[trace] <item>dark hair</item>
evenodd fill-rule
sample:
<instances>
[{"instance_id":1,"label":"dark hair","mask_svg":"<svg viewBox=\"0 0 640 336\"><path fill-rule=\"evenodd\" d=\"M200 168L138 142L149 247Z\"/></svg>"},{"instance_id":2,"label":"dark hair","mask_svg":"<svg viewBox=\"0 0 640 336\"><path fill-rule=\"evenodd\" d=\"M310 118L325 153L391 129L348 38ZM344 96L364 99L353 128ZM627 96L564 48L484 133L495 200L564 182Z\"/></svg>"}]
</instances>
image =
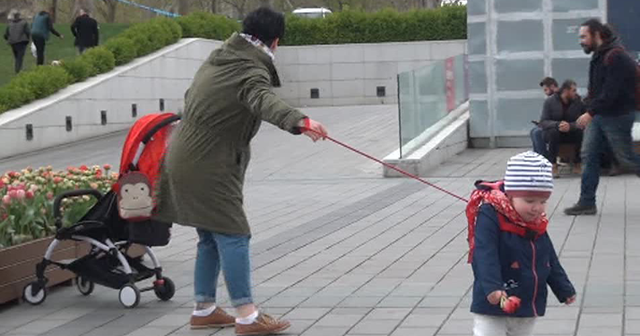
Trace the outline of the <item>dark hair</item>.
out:
<instances>
[{"instance_id":1,"label":"dark hair","mask_svg":"<svg viewBox=\"0 0 640 336\"><path fill-rule=\"evenodd\" d=\"M565 80L560 88L560 90L559 92L561 93L567 90L570 90L573 86L577 86L577 83L574 81L570 79L566 79L568 80Z\"/></svg>"},{"instance_id":2,"label":"dark hair","mask_svg":"<svg viewBox=\"0 0 640 336\"><path fill-rule=\"evenodd\" d=\"M610 40L614 36L614 32L610 25L604 24L598 19L593 18L584 22L581 26L589 28L589 31L594 37L598 32L603 41Z\"/></svg>"},{"instance_id":3,"label":"dark hair","mask_svg":"<svg viewBox=\"0 0 640 336\"><path fill-rule=\"evenodd\" d=\"M271 46L275 39L283 37L285 32L285 19L284 15L267 7L262 7L250 13L249 13L243 21L243 33L248 34L257 38L268 46Z\"/></svg>"},{"instance_id":4,"label":"dark hair","mask_svg":"<svg viewBox=\"0 0 640 336\"><path fill-rule=\"evenodd\" d=\"M558 87L558 83L554 78L550 77L546 77L539 83L540 87L544 87L545 86L549 87L553 86Z\"/></svg>"}]
</instances>

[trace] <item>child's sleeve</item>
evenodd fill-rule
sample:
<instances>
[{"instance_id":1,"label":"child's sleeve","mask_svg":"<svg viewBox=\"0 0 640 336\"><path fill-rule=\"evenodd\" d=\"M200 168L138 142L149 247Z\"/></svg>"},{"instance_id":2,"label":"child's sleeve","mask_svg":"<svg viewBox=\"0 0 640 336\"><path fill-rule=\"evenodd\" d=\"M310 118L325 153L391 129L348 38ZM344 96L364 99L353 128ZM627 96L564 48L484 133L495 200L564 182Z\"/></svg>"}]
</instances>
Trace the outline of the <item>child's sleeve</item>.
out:
<instances>
[{"instance_id":1,"label":"child's sleeve","mask_svg":"<svg viewBox=\"0 0 640 336\"><path fill-rule=\"evenodd\" d=\"M483 205L478 214L475 230L475 245L472 262L476 279L480 284L486 296L498 290L504 290L504 283L502 279L498 248L499 246L499 228L497 214L494 208L489 205Z\"/></svg>"},{"instance_id":2,"label":"child's sleeve","mask_svg":"<svg viewBox=\"0 0 640 336\"><path fill-rule=\"evenodd\" d=\"M547 234L551 248L550 260L550 264L551 270L547 282L551 288L558 300L562 303L576 294L575 290L565 271L561 265L558 258L557 254L550 239Z\"/></svg>"}]
</instances>

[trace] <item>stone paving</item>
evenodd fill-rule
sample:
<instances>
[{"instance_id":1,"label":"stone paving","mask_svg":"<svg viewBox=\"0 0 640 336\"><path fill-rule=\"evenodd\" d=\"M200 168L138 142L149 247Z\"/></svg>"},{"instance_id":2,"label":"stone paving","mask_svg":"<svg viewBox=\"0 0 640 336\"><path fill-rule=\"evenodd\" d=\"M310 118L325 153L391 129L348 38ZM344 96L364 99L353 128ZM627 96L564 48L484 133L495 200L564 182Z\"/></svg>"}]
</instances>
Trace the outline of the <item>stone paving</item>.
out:
<instances>
[{"instance_id":1,"label":"stone paving","mask_svg":"<svg viewBox=\"0 0 640 336\"><path fill-rule=\"evenodd\" d=\"M293 325L287 334L304 336L381 335L401 336L471 335L472 316L469 312L471 271L466 261L466 224L463 212L465 204L415 181L403 179L382 179L380 166L330 143L313 144L306 139L293 137L266 125L256 139L246 189L246 207L253 228L252 259L254 294L263 311L290 319ZM561 306L552 296L547 316L539 320L535 335L640 335L640 263L640 245L633 242L640 232L640 198L636 188L640 188L640 179L634 176L604 177L599 190L600 215L591 217L566 217L560 211L577 199L580 184L577 177L559 178L548 208L551 218L550 232L565 268L580 293L574 306ZM73 286L53 289L43 305L34 307L25 304L0 307L0 335L233 335L233 329L191 331L187 323L192 307L192 279L196 240L195 231L185 227L176 227L171 245L156 249L167 273L176 283L178 290L172 302L160 302L150 293L144 293L141 305L132 311L121 308L116 291L98 287L91 297L82 297ZM332 135L379 157L385 156L397 146L397 108L384 106L306 109L311 116L326 123ZM469 149L436 169L429 175L429 180L465 197L476 179L500 179L507 158L523 149L480 150ZM0 170L51 164L59 168L80 164L117 163L124 134L117 135L0 162ZM221 306L227 307L226 289L222 286L219 292Z\"/></svg>"}]
</instances>

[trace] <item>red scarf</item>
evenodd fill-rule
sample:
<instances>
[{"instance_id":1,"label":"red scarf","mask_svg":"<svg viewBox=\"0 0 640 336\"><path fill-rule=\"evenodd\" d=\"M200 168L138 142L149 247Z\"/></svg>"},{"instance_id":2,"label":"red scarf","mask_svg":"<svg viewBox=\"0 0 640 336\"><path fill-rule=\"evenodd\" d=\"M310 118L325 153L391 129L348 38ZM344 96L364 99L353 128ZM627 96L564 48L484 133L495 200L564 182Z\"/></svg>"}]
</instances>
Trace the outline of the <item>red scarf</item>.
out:
<instances>
[{"instance_id":1,"label":"red scarf","mask_svg":"<svg viewBox=\"0 0 640 336\"><path fill-rule=\"evenodd\" d=\"M466 209L466 214L468 221L469 264L471 263L475 246L474 238L477 216L481 205L486 203L492 205L498 212L501 230L511 232L523 236L527 235L527 231L533 231L537 237L543 235L546 231L548 220L545 213L533 222L525 222L514 208L511 202L507 196L502 190L503 181L493 183L481 182L476 184L478 187L472 194Z\"/></svg>"}]
</instances>

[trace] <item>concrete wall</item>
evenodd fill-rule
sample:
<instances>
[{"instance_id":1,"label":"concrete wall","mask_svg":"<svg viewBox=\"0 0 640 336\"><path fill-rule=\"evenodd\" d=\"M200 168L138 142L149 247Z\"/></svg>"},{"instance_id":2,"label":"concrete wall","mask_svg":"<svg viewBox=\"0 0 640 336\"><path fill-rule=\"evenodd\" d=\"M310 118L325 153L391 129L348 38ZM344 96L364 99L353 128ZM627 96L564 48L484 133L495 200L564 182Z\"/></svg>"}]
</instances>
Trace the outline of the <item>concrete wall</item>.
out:
<instances>
[{"instance_id":1,"label":"concrete wall","mask_svg":"<svg viewBox=\"0 0 640 336\"><path fill-rule=\"evenodd\" d=\"M462 54L466 52L466 40L456 41L431 41L399 43L332 45L289 47L279 48L276 54L276 64L283 82L283 88L276 90L286 101L295 106L331 106L381 104L397 104L397 77L398 73L416 69L435 61ZM319 89L319 98L311 99L311 91L314 87ZM386 92L384 97L377 97L377 87L384 87Z\"/></svg>"},{"instance_id":2,"label":"concrete wall","mask_svg":"<svg viewBox=\"0 0 640 336\"><path fill-rule=\"evenodd\" d=\"M539 119L544 97L538 84L544 76L553 76L560 82L573 78L578 84L581 93L585 92L588 79L589 56L584 54L578 43L578 26L589 17L606 18L606 0L474 0L468 2L468 48L471 96L470 94L470 135L473 144L478 147L531 145L527 135L532 126L531 120Z\"/></svg>"},{"instance_id":3,"label":"concrete wall","mask_svg":"<svg viewBox=\"0 0 640 336\"><path fill-rule=\"evenodd\" d=\"M0 115L0 142L11 146L0 146L0 159L19 154L93 137L129 128L132 123L143 115L160 111L162 98L165 111L182 111L183 97L196 71L213 50L220 46L223 42L198 39L185 39L180 42L111 72L68 87L52 96ZM330 46L284 47L277 51L277 65L283 81L283 87L277 91L286 101L295 106L337 106L341 105L397 103L397 90L396 77L398 73L420 67L434 60L439 60L465 52L465 41L442 41L438 42L424 42ZM319 88L320 99L310 99L310 88ZM377 86L385 86L387 97L377 97ZM32 139L27 139L27 127L32 129ZM71 129L67 131L67 118L71 118ZM133 103L137 109L137 116L132 113ZM106 114L106 123L103 123L102 114Z\"/></svg>"}]
</instances>

